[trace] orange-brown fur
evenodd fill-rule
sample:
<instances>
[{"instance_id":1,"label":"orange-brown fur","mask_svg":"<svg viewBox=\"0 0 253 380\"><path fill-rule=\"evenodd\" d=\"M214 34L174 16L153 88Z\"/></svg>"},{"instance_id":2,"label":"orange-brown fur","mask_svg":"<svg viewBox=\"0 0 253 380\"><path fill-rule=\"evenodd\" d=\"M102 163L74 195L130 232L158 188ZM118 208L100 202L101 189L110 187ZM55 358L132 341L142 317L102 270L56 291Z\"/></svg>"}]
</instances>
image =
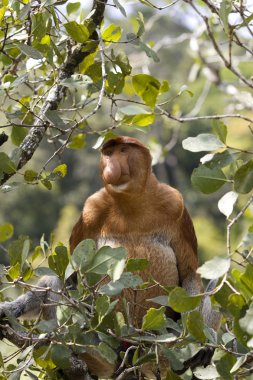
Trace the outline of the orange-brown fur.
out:
<instances>
[{"instance_id":1,"label":"orange-brown fur","mask_svg":"<svg viewBox=\"0 0 253 380\"><path fill-rule=\"evenodd\" d=\"M149 262L149 268L140 273L144 281L154 279L163 285L180 285L186 288L191 293L199 293L202 288L201 282L196 272L198 264L196 238L192 222L185 207L180 192L168 185L160 183L151 172L151 157L148 149L137 140L126 137L120 137L104 144L101 150L100 170L104 184L103 188L87 199L82 213L72 232L70 240L71 252L82 239L89 238L96 240L98 245L124 246L127 250L129 258L147 258ZM133 322L139 325L142 318L146 311L152 304L145 300L162 294L161 288L157 287L143 291L125 291L124 295L132 308ZM126 189L120 190L113 188L106 180L112 181L114 186L127 185ZM113 168L127 174L121 178L117 173L114 179L113 170ZM122 168L118 169L118 162ZM123 151L127 148L127 153Z\"/></svg>"}]
</instances>

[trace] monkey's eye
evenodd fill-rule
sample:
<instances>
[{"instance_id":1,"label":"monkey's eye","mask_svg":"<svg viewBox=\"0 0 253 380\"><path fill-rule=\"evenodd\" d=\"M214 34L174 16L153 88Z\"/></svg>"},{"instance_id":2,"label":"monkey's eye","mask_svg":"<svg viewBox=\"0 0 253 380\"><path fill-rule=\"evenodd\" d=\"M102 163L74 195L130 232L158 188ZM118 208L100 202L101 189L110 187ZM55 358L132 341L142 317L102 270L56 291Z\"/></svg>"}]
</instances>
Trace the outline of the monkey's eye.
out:
<instances>
[{"instance_id":1,"label":"monkey's eye","mask_svg":"<svg viewBox=\"0 0 253 380\"><path fill-rule=\"evenodd\" d=\"M108 149L106 150L102 153L106 156L111 156L113 154L113 150L112 149Z\"/></svg>"},{"instance_id":2,"label":"monkey's eye","mask_svg":"<svg viewBox=\"0 0 253 380\"><path fill-rule=\"evenodd\" d=\"M122 153L128 152L126 151L128 150L127 146L121 146L120 151Z\"/></svg>"}]
</instances>

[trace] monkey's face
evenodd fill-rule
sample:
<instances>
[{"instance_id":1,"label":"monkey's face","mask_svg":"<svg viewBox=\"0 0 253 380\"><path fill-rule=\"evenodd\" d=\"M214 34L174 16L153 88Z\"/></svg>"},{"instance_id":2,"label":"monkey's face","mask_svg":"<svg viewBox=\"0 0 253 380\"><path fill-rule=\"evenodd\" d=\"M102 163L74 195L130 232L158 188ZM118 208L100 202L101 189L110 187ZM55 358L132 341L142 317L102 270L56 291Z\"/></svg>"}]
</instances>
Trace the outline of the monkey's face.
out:
<instances>
[{"instance_id":1,"label":"monkey's face","mask_svg":"<svg viewBox=\"0 0 253 380\"><path fill-rule=\"evenodd\" d=\"M146 152L143 152L142 148L136 145L122 142L116 143L103 147L101 153L101 175L105 186L108 190L116 192L138 192L142 190L147 178L150 173L150 160L147 156Z\"/></svg>"}]
</instances>

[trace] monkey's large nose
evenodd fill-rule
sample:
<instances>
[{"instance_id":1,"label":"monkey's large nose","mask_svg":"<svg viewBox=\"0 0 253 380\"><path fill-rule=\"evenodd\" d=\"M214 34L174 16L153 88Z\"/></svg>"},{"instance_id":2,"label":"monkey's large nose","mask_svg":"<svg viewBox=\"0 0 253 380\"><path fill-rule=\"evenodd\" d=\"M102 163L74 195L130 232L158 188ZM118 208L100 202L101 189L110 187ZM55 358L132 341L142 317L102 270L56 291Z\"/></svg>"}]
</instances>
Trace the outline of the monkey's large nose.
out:
<instances>
[{"instance_id":1,"label":"monkey's large nose","mask_svg":"<svg viewBox=\"0 0 253 380\"><path fill-rule=\"evenodd\" d=\"M116 160L114 160L107 163L103 171L103 177L104 181L106 184L117 185L120 179L121 175L121 168L119 162Z\"/></svg>"}]
</instances>

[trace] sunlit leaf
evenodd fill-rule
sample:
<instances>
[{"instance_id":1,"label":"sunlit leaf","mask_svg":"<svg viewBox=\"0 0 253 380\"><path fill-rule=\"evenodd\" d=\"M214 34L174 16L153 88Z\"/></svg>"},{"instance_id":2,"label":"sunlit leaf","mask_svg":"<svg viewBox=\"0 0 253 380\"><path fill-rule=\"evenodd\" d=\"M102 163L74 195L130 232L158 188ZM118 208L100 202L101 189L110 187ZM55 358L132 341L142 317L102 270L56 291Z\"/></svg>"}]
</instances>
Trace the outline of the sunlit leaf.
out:
<instances>
[{"instance_id":1,"label":"sunlit leaf","mask_svg":"<svg viewBox=\"0 0 253 380\"><path fill-rule=\"evenodd\" d=\"M216 366L210 365L206 367L197 367L193 372L197 379L206 380L215 380L216 378L220 378L220 376L215 367Z\"/></svg>"},{"instance_id":2,"label":"sunlit leaf","mask_svg":"<svg viewBox=\"0 0 253 380\"><path fill-rule=\"evenodd\" d=\"M67 166L66 164L63 164L59 165L55 168L53 169L53 173L59 173L59 174L62 178L66 176L67 172Z\"/></svg>"},{"instance_id":3,"label":"sunlit leaf","mask_svg":"<svg viewBox=\"0 0 253 380\"><path fill-rule=\"evenodd\" d=\"M213 123L213 129L216 134L221 141L225 144L226 144L227 132L227 127L223 122L219 120L215 120Z\"/></svg>"},{"instance_id":4,"label":"sunlit leaf","mask_svg":"<svg viewBox=\"0 0 253 380\"><path fill-rule=\"evenodd\" d=\"M144 314L142 326L142 330L159 330L166 326L166 319L164 314L165 312L165 307L162 306L162 307L158 309L150 308L147 312L145 316Z\"/></svg>"},{"instance_id":5,"label":"sunlit leaf","mask_svg":"<svg viewBox=\"0 0 253 380\"><path fill-rule=\"evenodd\" d=\"M3 242L10 239L13 235L14 229L12 225L8 223L5 224L1 225L0 226L0 242Z\"/></svg>"},{"instance_id":6,"label":"sunlit leaf","mask_svg":"<svg viewBox=\"0 0 253 380\"><path fill-rule=\"evenodd\" d=\"M82 149L86 144L86 138L85 134L81 133L77 134L78 135L73 136L69 144L67 145L69 149Z\"/></svg>"},{"instance_id":7,"label":"sunlit leaf","mask_svg":"<svg viewBox=\"0 0 253 380\"><path fill-rule=\"evenodd\" d=\"M105 42L105 43L116 42L121 38L121 27L114 24L111 24L103 31L102 36L102 37Z\"/></svg>"},{"instance_id":8,"label":"sunlit leaf","mask_svg":"<svg viewBox=\"0 0 253 380\"><path fill-rule=\"evenodd\" d=\"M131 272L136 270L141 271L147 269L149 265L149 261L146 259L135 259L131 258L127 260L126 270L127 270Z\"/></svg>"},{"instance_id":9,"label":"sunlit leaf","mask_svg":"<svg viewBox=\"0 0 253 380\"><path fill-rule=\"evenodd\" d=\"M75 21L70 21L70 22L63 24L69 36L75 41L81 43L86 42L89 37L89 32L86 26L82 24L80 24Z\"/></svg>"},{"instance_id":10,"label":"sunlit leaf","mask_svg":"<svg viewBox=\"0 0 253 380\"><path fill-rule=\"evenodd\" d=\"M171 291L169 295L169 305L174 311L179 312L184 312L192 310L196 308L200 303L203 297L199 296L193 296L188 294L185 289L178 287L177 287Z\"/></svg>"},{"instance_id":11,"label":"sunlit leaf","mask_svg":"<svg viewBox=\"0 0 253 380\"><path fill-rule=\"evenodd\" d=\"M154 108L158 94L159 94L160 87L160 83L157 79L150 75L144 74L138 74L132 77L132 82L134 90L135 90L136 94L140 96L146 104L152 108Z\"/></svg>"},{"instance_id":12,"label":"sunlit leaf","mask_svg":"<svg viewBox=\"0 0 253 380\"><path fill-rule=\"evenodd\" d=\"M227 193L219 200L218 205L218 207L221 213L222 213L228 218L232 213L236 202L238 197L238 194L232 191L231 191Z\"/></svg>"},{"instance_id":13,"label":"sunlit leaf","mask_svg":"<svg viewBox=\"0 0 253 380\"><path fill-rule=\"evenodd\" d=\"M26 182L30 183L34 181L38 178L38 173L36 171L28 169L29 170L26 170L24 174L24 178Z\"/></svg>"},{"instance_id":14,"label":"sunlit leaf","mask_svg":"<svg viewBox=\"0 0 253 380\"><path fill-rule=\"evenodd\" d=\"M68 15L71 15L69 14L73 13L77 12L80 7L81 3L80 2L77 2L73 3L67 3L67 7L66 7Z\"/></svg>"},{"instance_id":15,"label":"sunlit leaf","mask_svg":"<svg viewBox=\"0 0 253 380\"><path fill-rule=\"evenodd\" d=\"M221 257L217 256L212 259L206 262L200 267L196 270L201 276L202 277L208 279L216 279L222 276L226 273L227 273L230 267L231 262L230 258L226 257Z\"/></svg>"},{"instance_id":16,"label":"sunlit leaf","mask_svg":"<svg viewBox=\"0 0 253 380\"><path fill-rule=\"evenodd\" d=\"M192 152L208 151L212 151L220 148L224 148L225 146L222 141L215 136L216 135L206 133L202 133L195 137L189 137L184 140L183 140L182 144L183 148Z\"/></svg>"}]
</instances>

